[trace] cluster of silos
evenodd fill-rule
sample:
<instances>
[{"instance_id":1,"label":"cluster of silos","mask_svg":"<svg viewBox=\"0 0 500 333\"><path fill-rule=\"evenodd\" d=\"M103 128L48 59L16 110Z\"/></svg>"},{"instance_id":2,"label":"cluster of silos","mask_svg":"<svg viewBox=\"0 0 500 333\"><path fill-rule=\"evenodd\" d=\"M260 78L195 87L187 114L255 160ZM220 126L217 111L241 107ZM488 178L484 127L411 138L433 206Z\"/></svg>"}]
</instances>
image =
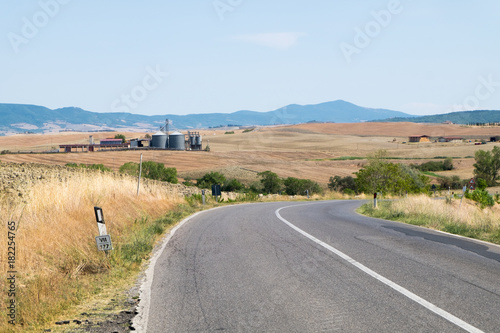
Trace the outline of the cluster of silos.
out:
<instances>
[{"instance_id":1,"label":"cluster of silos","mask_svg":"<svg viewBox=\"0 0 500 333\"><path fill-rule=\"evenodd\" d=\"M186 150L185 139L185 135L179 132L174 132L169 135L161 131L160 131L152 135L151 147L156 148L166 149L179 150Z\"/></svg>"},{"instance_id":2,"label":"cluster of silos","mask_svg":"<svg viewBox=\"0 0 500 333\"><path fill-rule=\"evenodd\" d=\"M202 148L202 138L199 132L189 132L188 130L188 146L189 150L201 150Z\"/></svg>"}]
</instances>

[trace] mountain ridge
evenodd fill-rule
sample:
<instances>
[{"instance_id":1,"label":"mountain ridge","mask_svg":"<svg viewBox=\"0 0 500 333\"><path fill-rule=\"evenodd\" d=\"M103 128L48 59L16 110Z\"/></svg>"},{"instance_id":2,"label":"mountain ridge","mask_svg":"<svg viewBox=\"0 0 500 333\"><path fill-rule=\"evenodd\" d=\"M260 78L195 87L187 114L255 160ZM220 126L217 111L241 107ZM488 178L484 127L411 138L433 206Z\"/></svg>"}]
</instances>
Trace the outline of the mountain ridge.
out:
<instances>
[{"instance_id":1,"label":"mountain ridge","mask_svg":"<svg viewBox=\"0 0 500 333\"><path fill-rule=\"evenodd\" d=\"M241 110L231 113L207 113L183 115L175 115L171 114L151 116L120 112L99 113L85 110L77 107L66 107L52 110L38 105L0 103L0 134L10 134L28 131L38 133L60 131L96 131L109 130L152 131L159 129L165 122L167 118L173 122L173 126L178 129L191 129L215 127L228 125L247 126L258 126L305 123L313 121L322 122L337 122L344 123L361 122L384 118L405 117L414 117L402 112L385 109L366 108L341 100L308 105L291 104L272 111L262 112L247 110Z\"/></svg>"}]
</instances>

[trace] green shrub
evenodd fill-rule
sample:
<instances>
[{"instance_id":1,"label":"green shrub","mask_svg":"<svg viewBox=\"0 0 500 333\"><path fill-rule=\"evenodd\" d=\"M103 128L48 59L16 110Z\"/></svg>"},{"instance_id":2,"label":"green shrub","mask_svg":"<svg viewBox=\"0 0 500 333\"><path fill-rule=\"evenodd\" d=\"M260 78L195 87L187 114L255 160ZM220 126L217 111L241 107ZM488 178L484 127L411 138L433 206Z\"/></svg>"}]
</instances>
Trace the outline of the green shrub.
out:
<instances>
[{"instance_id":1,"label":"green shrub","mask_svg":"<svg viewBox=\"0 0 500 333\"><path fill-rule=\"evenodd\" d=\"M165 164L149 161L147 161L142 163L142 174L145 178L174 183L174 184L178 183L177 174L177 168L165 168Z\"/></svg>"},{"instance_id":2,"label":"green shrub","mask_svg":"<svg viewBox=\"0 0 500 333\"><path fill-rule=\"evenodd\" d=\"M237 192L242 191L245 187L242 183L235 179L231 179L224 183L221 190L223 191L230 192Z\"/></svg>"},{"instance_id":3,"label":"green shrub","mask_svg":"<svg viewBox=\"0 0 500 333\"><path fill-rule=\"evenodd\" d=\"M178 181L177 176L177 172L176 168L165 168L165 164L150 161L142 162L142 177L150 179L168 182L176 184ZM128 162L119 167L119 172L122 173L137 177L139 174L140 167L139 163L133 162Z\"/></svg>"},{"instance_id":4,"label":"green shrub","mask_svg":"<svg viewBox=\"0 0 500 333\"><path fill-rule=\"evenodd\" d=\"M216 172L209 172L202 177L198 179L197 180L197 185L199 188L203 188L210 189L212 185L218 184L221 185L225 183L226 182L226 178L222 173Z\"/></svg>"},{"instance_id":5,"label":"green shrub","mask_svg":"<svg viewBox=\"0 0 500 333\"><path fill-rule=\"evenodd\" d=\"M292 177L288 177L283 181L285 188L285 192L289 195L305 195L308 190L310 195L316 193L321 193L322 190L318 183L315 182L308 179L300 179Z\"/></svg>"},{"instance_id":6,"label":"green shrub","mask_svg":"<svg viewBox=\"0 0 500 333\"><path fill-rule=\"evenodd\" d=\"M119 172L122 173L137 177L139 172L139 163L133 162L128 162L124 164L119 168Z\"/></svg>"},{"instance_id":7,"label":"green shrub","mask_svg":"<svg viewBox=\"0 0 500 333\"><path fill-rule=\"evenodd\" d=\"M493 198L486 190L482 189L477 189L471 192L467 191L466 190L465 197L474 201L478 202L481 208L490 207L494 205L495 203Z\"/></svg>"},{"instance_id":8,"label":"green shrub","mask_svg":"<svg viewBox=\"0 0 500 333\"><path fill-rule=\"evenodd\" d=\"M94 170L107 171L111 172L112 171L111 169L106 167L102 164L88 164L90 165L84 164L68 163L64 166L69 167L78 168Z\"/></svg>"},{"instance_id":9,"label":"green shrub","mask_svg":"<svg viewBox=\"0 0 500 333\"><path fill-rule=\"evenodd\" d=\"M328 185L328 188L332 190L349 194L352 194L357 192L357 186L354 178L351 176L342 177L338 176L333 176L335 177L330 177L330 181Z\"/></svg>"}]
</instances>

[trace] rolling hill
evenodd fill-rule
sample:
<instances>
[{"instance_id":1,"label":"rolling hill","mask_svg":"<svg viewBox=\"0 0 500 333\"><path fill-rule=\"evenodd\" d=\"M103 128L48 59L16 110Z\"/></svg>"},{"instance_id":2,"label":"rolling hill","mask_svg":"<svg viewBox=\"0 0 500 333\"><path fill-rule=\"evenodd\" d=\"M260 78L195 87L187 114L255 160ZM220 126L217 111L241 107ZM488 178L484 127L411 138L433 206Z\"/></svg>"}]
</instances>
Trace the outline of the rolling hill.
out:
<instances>
[{"instance_id":1,"label":"rolling hill","mask_svg":"<svg viewBox=\"0 0 500 333\"><path fill-rule=\"evenodd\" d=\"M138 131L154 131L160 128L167 118L173 122L173 126L178 129L196 129L231 125L244 126L260 126L284 124L296 124L310 122L330 122L353 123L395 117L413 117L408 114L396 111L361 107L341 100L311 105L301 105L293 104L268 112L259 112L245 110L227 114L223 113L176 115L171 114L150 116L127 113L99 113L88 111L75 107L69 107L52 110L42 106L18 104L0 104L0 133L5 134L24 132L31 132L38 133L70 130L81 131L121 130Z\"/></svg>"},{"instance_id":2,"label":"rolling hill","mask_svg":"<svg viewBox=\"0 0 500 333\"><path fill-rule=\"evenodd\" d=\"M396 117L383 120L381 121L386 122L406 122L410 121L416 123L436 123L451 122L457 124L474 124L481 123L479 124L492 123L500 123L500 111L496 110L478 110L476 111L461 111L435 115L421 116L408 118L404 117Z\"/></svg>"}]
</instances>

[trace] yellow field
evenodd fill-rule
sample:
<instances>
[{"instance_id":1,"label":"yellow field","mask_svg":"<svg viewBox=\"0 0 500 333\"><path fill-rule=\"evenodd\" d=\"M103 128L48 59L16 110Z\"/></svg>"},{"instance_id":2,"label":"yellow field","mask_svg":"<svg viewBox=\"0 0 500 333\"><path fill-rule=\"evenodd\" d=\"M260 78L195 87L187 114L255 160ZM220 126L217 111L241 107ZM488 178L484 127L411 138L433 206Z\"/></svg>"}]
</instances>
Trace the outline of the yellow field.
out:
<instances>
[{"instance_id":1,"label":"yellow field","mask_svg":"<svg viewBox=\"0 0 500 333\"><path fill-rule=\"evenodd\" d=\"M386 149L390 157L403 158L402 163L423 163L422 159L444 156L454 157L454 164L457 169L447 173L467 178L472 176L474 160L471 158L478 149L489 150L498 143L483 145L474 145L474 143L436 143L408 144L408 135L453 136L460 136L468 138L488 138L500 133L499 127L465 127L457 125L404 123L372 123L332 124L308 124L259 128L245 134L242 130L235 130L235 134L226 134L220 130L200 130L204 143L210 145L211 152L143 151L144 160L163 162L167 167L176 167L181 177L190 176L195 177L212 170L220 170L233 177L237 177L250 182L258 172L269 170L277 173L282 177L309 178L324 184L334 175L347 176L358 170L364 164L365 160L330 160L344 156L365 157L378 149ZM109 152L42 154L9 154L0 156L0 161L29 162L63 165L70 162L90 164L101 163L115 171L123 164L130 161L139 162L141 151L128 151L126 152ZM0 150L21 151L47 151L61 144L88 143L89 133L62 133L47 135L18 135L0 138ZM96 141L108 137L113 137L116 133L90 133ZM129 138L143 137L146 133L120 133Z\"/></svg>"}]
</instances>

